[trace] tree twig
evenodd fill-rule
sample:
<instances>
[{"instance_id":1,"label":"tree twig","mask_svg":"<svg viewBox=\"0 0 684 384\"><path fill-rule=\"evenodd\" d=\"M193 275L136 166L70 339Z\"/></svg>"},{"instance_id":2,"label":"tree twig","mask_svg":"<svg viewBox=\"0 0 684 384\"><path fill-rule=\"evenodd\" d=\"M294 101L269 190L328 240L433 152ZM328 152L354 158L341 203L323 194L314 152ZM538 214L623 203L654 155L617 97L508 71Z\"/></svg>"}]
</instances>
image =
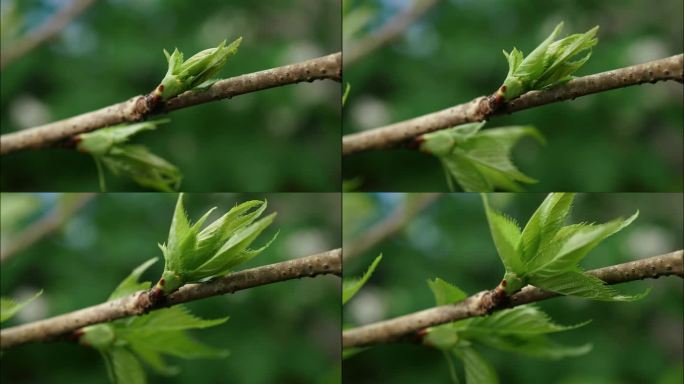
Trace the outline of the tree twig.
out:
<instances>
[{"instance_id":1,"label":"tree twig","mask_svg":"<svg viewBox=\"0 0 684 384\"><path fill-rule=\"evenodd\" d=\"M511 113L543 105L619 88L647 83L655 83L659 81L674 80L680 82L684 82L684 55L680 54L666 58L574 79L562 85L546 90L529 92L503 105L496 104L492 97L483 96L466 103L404 121L358 133L344 135L343 140L343 156L369 150L388 148L397 146L408 140L417 138L421 135L438 130L470 122L483 121L494 115Z\"/></svg>"},{"instance_id":2,"label":"tree twig","mask_svg":"<svg viewBox=\"0 0 684 384\"><path fill-rule=\"evenodd\" d=\"M89 202L95 196L91 193L78 194L74 201L67 201L58 203L50 212L30 225L23 231L12 237L11 241L7 242L7 245L2 247L0 251L0 261L4 262L9 258L18 252L26 248L57 230L73 215Z\"/></svg>"},{"instance_id":3,"label":"tree twig","mask_svg":"<svg viewBox=\"0 0 684 384\"><path fill-rule=\"evenodd\" d=\"M439 0L415 0L413 5L408 7L396 15L386 23L376 32L372 32L366 37L351 45L350 49L346 50L343 58L345 66L350 65L372 52L391 42L402 34L413 22L421 17L437 4Z\"/></svg>"},{"instance_id":4,"label":"tree twig","mask_svg":"<svg viewBox=\"0 0 684 384\"><path fill-rule=\"evenodd\" d=\"M502 309L538 301L557 296L555 293L544 291L535 287L527 286L517 293L510 297L508 301L502 301L498 298L496 290L479 292L458 303L439 306L383 321L343 331L343 348L368 346L375 344L399 341L405 339L414 339L417 332L429 327L464 319L488 314L495 310ZM593 275L610 284L617 284L630 281L674 275L684 277L684 252L680 250L675 252L589 271Z\"/></svg>"},{"instance_id":5,"label":"tree twig","mask_svg":"<svg viewBox=\"0 0 684 384\"><path fill-rule=\"evenodd\" d=\"M4 51L0 52L0 71L8 65L20 58L39 46L53 38L76 17L94 3L94 0L73 0L58 11L54 16L19 40L11 45Z\"/></svg>"},{"instance_id":6,"label":"tree twig","mask_svg":"<svg viewBox=\"0 0 684 384\"><path fill-rule=\"evenodd\" d=\"M0 330L0 348L4 349L31 342L49 341L88 325L112 321L120 318L144 314L150 311L178 304L227 293L231 293L250 288L295 279L330 274L341 276L341 248L322 253L241 271L200 284L187 284L161 302L154 300L150 295L151 290L141 291L122 298L47 319Z\"/></svg>"},{"instance_id":7,"label":"tree twig","mask_svg":"<svg viewBox=\"0 0 684 384\"><path fill-rule=\"evenodd\" d=\"M416 215L432 204L442 194L436 193L423 193L417 195L414 201L406 201L402 204L398 204L395 210L379 222L364 232L364 234L349 244L344 244L343 249L343 256L345 260L362 253L366 251L385 239L392 236L398 232Z\"/></svg>"},{"instance_id":8,"label":"tree twig","mask_svg":"<svg viewBox=\"0 0 684 384\"><path fill-rule=\"evenodd\" d=\"M140 95L123 102L52 123L0 136L0 156L21 150L50 146L79 134L116 124L138 121L152 115L161 114L207 102L229 98L248 93L295 83L325 79L341 81L341 52L333 54L298 63L238 76L218 81L206 89L189 91L177 96L158 106L151 105L147 96Z\"/></svg>"}]
</instances>

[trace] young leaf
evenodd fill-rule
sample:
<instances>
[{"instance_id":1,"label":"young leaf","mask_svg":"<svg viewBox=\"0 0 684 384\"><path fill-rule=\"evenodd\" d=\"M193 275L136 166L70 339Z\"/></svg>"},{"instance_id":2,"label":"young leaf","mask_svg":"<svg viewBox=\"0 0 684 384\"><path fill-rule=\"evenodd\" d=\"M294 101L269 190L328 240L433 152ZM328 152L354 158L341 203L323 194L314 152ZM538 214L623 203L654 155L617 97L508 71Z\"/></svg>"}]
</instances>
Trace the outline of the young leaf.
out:
<instances>
[{"instance_id":1,"label":"young leaf","mask_svg":"<svg viewBox=\"0 0 684 384\"><path fill-rule=\"evenodd\" d=\"M479 334L472 339L486 346L504 351L512 352L531 357L543 359L556 360L563 358L580 356L591 351L592 345L589 343L577 346L568 346L556 343L546 336L542 335L535 335L527 337L522 337L514 335L491 333L493 334Z\"/></svg>"},{"instance_id":2,"label":"young leaf","mask_svg":"<svg viewBox=\"0 0 684 384\"><path fill-rule=\"evenodd\" d=\"M265 250L275 238L277 234L265 245L257 249L248 249L252 242L271 224L275 217L275 212L261 219L257 219L264 211L267 205L266 201L249 201L235 207L200 231L201 227L213 210L209 210L195 224L191 225L183 207L183 195L180 193L175 209L167 243L160 246L165 260L165 269L155 289L167 295L186 283L199 282L213 277L227 274L236 266L249 260Z\"/></svg>"},{"instance_id":3,"label":"young leaf","mask_svg":"<svg viewBox=\"0 0 684 384\"><path fill-rule=\"evenodd\" d=\"M531 90L549 88L563 83L571 79L571 75L583 65L591 57L591 49L599 40L595 37L598 30L597 26L582 34L574 34L560 40L553 41L563 28L562 22L557 25L552 33L526 57L516 48L509 54L504 50L504 55L508 61L509 69L507 76L496 95L506 101L513 99ZM583 57L574 61L569 61L582 53L586 53Z\"/></svg>"},{"instance_id":4,"label":"young leaf","mask_svg":"<svg viewBox=\"0 0 684 384\"><path fill-rule=\"evenodd\" d=\"M30 298L22 302L17 302L12 299L6 298L0 298L0 322L4 322L14 316L14 315L41 295L42 295L43 291L41 290L34 295Z\"/></svg>"},{"instance_id":5,"label":"young leaf","mask_svg":"<svg viewBox=\"0 0 684 384\"><path fill-rule=\"evenodd\" d=\"M346 103L348 97L351 90L351 84L349 83L347 83L345 87L345 89L342 96L342 105L343 107Z\"/></svg>"},{"instance_id":6,"label":"young leaf","mask_svg":"<svg viewBox=\"0 0 684 384\"><path fill-rule=\"evenodd\" d=\"M226 62L229 55L236 53L242 39L243 38L239 37L226 47L226 40L222 41L217 47L204 50L196 54L187 60L183 62L183 53L176 49L171 55L165 50L163 50L168 62L168 71L155 91L164 101L184 92L190 90L203 84L222 69Z\"/></svg>"},{"instance_id":7,"label":"young leaf","mask_svg":"<svg viewBox=\"0 0 684 384\"><path fill-rule=\"evenodd\" d=\"M453 354L463 361L463 364L465 369L466 383L469 384L495 384L499 383L498 377L492 365L474 349L470 347L459 347L452 350Z\"/></svg>"},{"instance_id":8,"label":"young leaf","mask_svg":"<svg viewBox=\"0 0 684 384\"><path fill-rule=\"evenodd\" d=\"M439 278L435 278L434 280L428 280L428 284L434 296L437 307L438 306L460 302L466 298L467 294L459 288Z\"/></svg>"},{"instance_id":9,"label":"young leaf","mask_svg":"<svg viewBox=\"0 0 684 384\"><path fill-rule=\"evenodd\" d=\"M91 154L96 162L101 190L106 190L102 168L102 164L106 167L115 175L125 175L143 187L164 191L172 191L179 186L182 177L180 171L174 166L162 158L155 155L144 146L125 144L131 137L143 131L155 130L158 125L168 122L168 119L130 124L123 124L97 130L92 132L81 134L77 137L77 150Z\"/></svg>"},{"instance_id":10,"label":"young leaf","mask_svg":"<svg viewBox=\"0 0 684 384\"><path fill-rule=\"evenodd\" d=\"M506 268L506 293L511 295L528 283L540 288L567 295L572 295L599 300L615 300L620 301L640 299L644 294L632 296L617 294L614 289L607 287L601 280L586 274L577 267L578 263L595 247L604 239L629 225L637 217L638 212L626 220L619 219L603 224L579 224L562 226L570 211L574 195L563 193L550 193L527 223L517 244L513 246L517 233L509 221L490 209L486 197L483 198L491 231L499 254Z\"/></svg>"},{"instance_id":11,"label":"young leaf","mask_svg":"<svg viewBox=\"0 0 684 384\"><path fill-rule=\"evenodd\" d=\"M377 257L376 257L365 273L363 275L361 278L343 278L342 301L343 305L353 297L363 286L368 280L371 276L382 258L382 253Z\"/></svg>"},{"instance_id":12,"label":"young leaf","mask_svg":"<svg viewBox=\"0 0 684 384\"><path fill-rule=\"evenodd\" d=\"M521 173L513 164L511 160L511 151L516 142L525 136L531 136L543 143L543 139L537 130L530 126L513 126L490 129L479 132L485 122L467 124L428 134L422 136L421 150L438 157L445 171L448 186L452 191L454 182L458 183L467 192L483 192L492 191L496 188L515 191L521 190L516 182L533 183L537 181Z\"/></svg>"},{"instance_id":13,"label":"young leaf","mask_svg":"<svg viewBox=\"0 0 684 384\"><path fill-rule=\"evenodd\" d=\"M123 297L141 290L147 289L151 286L151 282L138 282L140 277L150 266L156 262L158 258L155 257L148 260L133 270L115 289L110 295L107 301L111 301Z\"/></svg>"},{"instance_id":14,"label":"young leaf","mask_svg":"<svg viewBox=\"0 0 684 384\"><path fill-rule=\"evenodd\" d=\"M487 336L492 335L512 335L521 336L545 334L571 330L588 324L591 321L569 326L564 326L553 322L546 313L535 306L531 305L525 305L509 309L498 311L488 316L472 318L461 331L462 335L467 338L472 338L481 335Z\"/></svg>"},{"instance_id":15,"label":"young leaf","mask_svg":"<svg viewBox=\"0 0 684 384\"><path fill-rule=\"evenodd\" d=\"M102 353L106 364L106 365L110 381L114 384L145 384L146 382L145 374L142 367L136 357L130 352L124 348L120 347L115 347Z\"/></svg>"}]
</instances>

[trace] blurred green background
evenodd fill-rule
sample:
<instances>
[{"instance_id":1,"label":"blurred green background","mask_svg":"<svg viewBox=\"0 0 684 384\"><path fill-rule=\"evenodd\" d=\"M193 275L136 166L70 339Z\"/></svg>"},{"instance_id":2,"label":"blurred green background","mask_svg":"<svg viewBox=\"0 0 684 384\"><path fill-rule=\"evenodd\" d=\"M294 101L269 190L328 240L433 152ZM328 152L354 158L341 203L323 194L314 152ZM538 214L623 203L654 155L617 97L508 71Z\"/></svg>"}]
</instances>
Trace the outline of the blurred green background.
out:
<instances>
[{"instance_id":1,"label":"blurred green background","mask_svg":"<svg viewBox=\"0 0 684 384\"><path fill-rule=\"evenodd\" d=\"M182 369L179 375L167 378L148 372L149 383L337 383L340 376L340 279L334 275L277 283L186 304L193 313L204 318L231 317L227 323L217 327L191 332L192 336L208 344L230 350L231 356L225 359L182 360L170 357L168 361ZM174 194L101 194L94 197L64 224L59 231L2 262L1 295L20 299L42 288L44 294L2 327L65 313L104 301L117 284L136 266L151 257L162 257L156 244L166 241L176 198ZM240 201L268 198L268 212L279 212L275 222L255 243L256 247L280 230L279 236L266 251L239 269L274 263L336 248L341 245L340 194L192 194L184 196L189 217L194 220L214 205L224 212ZM107 383L104 362L96 351L65 342L26 345L2 352L0 381L10 383ZM73 195L41 194L2 194L2 243L5 248L28 226ZM143 274L143 279L156 280L163 269L163 258ZM209 219L218 218L216 211Z\"/></svg>"},{"instance_id":2,"label":"blurred green background","mask_svg":"<svg viewBox=\"0 0 684 384\"><path fill-rule=\"evenodd\" d=\"M335 0L220 1L107 0L97 2L65 28L57 38L24 56L3 70L0 109L2 134L72 116L106 106L152 90L164 75L168 66L161 49L178 47L188 57L223 40L244 36L240 48L217 76L224 78L290 64L340 51L340 3ZM168 115L173 121L154 132L139 135L133 141L150 147L152 151L179 167L185 176L180 190L201 192L224 191L339 191L340 166L340 83L324 80L257 92L177 111ZM70 150L54 149L17 153L2 157L0 187L4 191L99 191L96 168L90 157ZM3 49L13 44L12 33L20 35L42 23L67 2L58 0L2 0ZM108 190L141 190L135 183L108 174Z\"/></svg>"},{"instance_id":3,"label":"blurred green background","mask_svg":"<svg viewBox=\"0 0 684 384\"><path fill-rule=\"evenodd\" d=\"M682 383L682 359L683 285L681 277L666 277L622 284L618 288L621 292L636 293L650 287L652 291L645 299L631 303L605 303L573 298L557 298L538 303L554 320L562 324L574 324L593 318L590 324L575 330L552 335L553 340L569 345L593 344L593 350L586 355L554 361L540 360L482 347L477 350L492 362L502 383L620 384L631 383ZM444 195L411 220L400 233L359 254L344 261L344 276L360 276L378 254L382 252L383 258L370 280L343 309L344 326L373 322L413 312L434 306L434 300L426 280L438 277L458 286L470 294L495 287L503 276L503 269L491 239L480 196L462 193ZM682 249L684 225L682 194L578 194L568 222L604 222L640 210L640 216L629 227L609 238L591 252L581 266L588 270ZM416 345L399 343L377 346L343 361L343 381L355 383L449 383L449 371L441 352ZM400 205L410 203L421 195L345 193L343 199L343 244L351 244ZM494 194L490 201L492 206L524 224L544 198L544 194Z\"/></svg>"},{"instance_id":4,"label":"blurred green background","mask_svg":"<svg viewBox=\"0 0 684 384\"><path fill-rule=\"evenodd\" d=\"M352 90L343 111L343 134L377 127L440 110L494 92L505 78L508 68L502 49L510 51L514 46L527 54L545 38L559 21L565 21L564 34L583 32L596 25L600 25L599 40L588 63L575 74L581 76L627 66L682 53L684 8L682 0L651 1L647 0L573 1L552 0L546 1L442 0L423 17L411 25L399 39L344 68L344 83L351 82ZM530 139L523 140L514 151L513 160L523 172L540 181L524 187L530 191L659 191L681 191L683 187L682 85L674 81L615 90L493 118L484 128L520 124L536 125L549 142L544 147ZM343 158L344 179L358 178L362 183L357 190L378 191L425 191L448 190L438 159L413 150L377 150ZM368 20L356 34L345 37L345 52L381 26L394 15L417 1L370 0L364 1L346 0L345 21L364 15Z\"/></svg>"}]
</instances>

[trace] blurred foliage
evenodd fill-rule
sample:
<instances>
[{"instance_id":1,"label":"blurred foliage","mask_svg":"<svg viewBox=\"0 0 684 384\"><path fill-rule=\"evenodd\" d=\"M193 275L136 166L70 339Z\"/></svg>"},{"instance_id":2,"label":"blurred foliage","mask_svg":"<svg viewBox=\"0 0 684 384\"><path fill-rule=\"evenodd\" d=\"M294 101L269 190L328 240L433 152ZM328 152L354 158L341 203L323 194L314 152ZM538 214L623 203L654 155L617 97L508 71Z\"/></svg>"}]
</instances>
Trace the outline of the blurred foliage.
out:
<instances>
[{"instance_id":1,"label":"blurred foliage","mask_svg":"<svg viewBox=\"0 0 684 384\"><path fill-rule=\"evenodd\" d=\"M600 24L599 41L590 59L575 75L582 76L679 54L683 49L683 4L681 0L649 1L645 0L577 1L542 1L444 0L405 31L402 37L389 46L378 50L345 68L343 80L353 87L344 109L344 134L357 132L440 110L494 92L506 77L508 65L501 51L515 46L527 54L545 38L559 21L565 20L566 31L583 31ZM537 127L549 142L543 148L526 139L513 151L514 163L524 172L541 182L525 188L530 191L678 191L683 189L682 168L684 164L682 148L682 85L674 82L619 89L494 118L488 126L531 124ZM397 191L425 191L446 190L438 160L414 150L381 150L344 157L343 174L345 179L359 177L364 181L358 190ZM369 0L351 3L346 14L353 14L356 8L372 9L373 17L357 30L371 34L409 2ZM353 41L345 42L345 49L352 45Z\"/></svg>"},{"instance_id":2,"label":"blurred foliage","mask_svg":"<svg viewBox=\"0 0 684 384\"><path fill-rule=\"evenodd\" d=\"M593 319L592 323L581 328L553 336L560 343L573 345L592 343L595 348L586 355L552 362L517 356L489 349L479 350L495 367L503 383L682 383L682 333L684 286L678 277L627 283L619 287L622 292L639 293L651 286L652 292L645 298L635 303L604 303L575 298L558 298L537 303L556 321L563 324L574 324ZM472 293L495 287L503 277L504 269L496 254L480 197L476 194L460 193L444 195L411 221L399 235L385 240L357 257L345 260L344 276L360 276L378 253L383 252L383 259L368 282L343 309L343 324L364 324L405 314L434 306L434 301L426 280L439 277ZM681 194L578 194L568 222L596 221L602 222L640 210L640 217L627 228L604 241L581 263L584 268L593 269L681 249L684 235L684 205ZM398 343L373 347L344 361L343 381L358 383L443 383L449 381L449 372L440 352L416 345ZM343 200L343 240L346 245L392 212L398 204L404 204L409 195L386 193L379 194L345 193ZM523 223L543 200L544 194L494 194L490 196L491 204Z\"/></svg>"},{"instance_id":3,"label":"blurred foliage","mask_svg":"<svg viewBox=\"0 0 684 384\"><path fill-rule=\"evenodd\" d=\"M206 0L201 2L148 0L110 0L97 2L62 31L59 37L33 51L2 70L0 121L4 133L65 118L106 106L152 90L164 76L168 65L161 49L172 50L176 47L190 54L213 46L223 40L244 37L239 50L217 76L224 78L285 65L340 51L340 3L333 0L280 0L272 2ZM150 150L174 164L184 173L181 190L194 191L238 190L243 191L329 191L338 189L340 173L339 129L341 85L327 80L288 86L243 95L233 99L209 103L170 113L171 123L155 132L136 137L135 143L149 146ZM96 167L89 157L71 150L33 150L2 157L1 189L7 191L98 191ZM22 35L51 16L65 2L46 0L2 0L3 18L13 22L3 26L3 49L14 41L12 34ZM136 184L124 178L113 178L108 185L110 190L141 190Z\"/></svg>"},{"instance_id":4,"label":"blurred foliage","mask_svg":"<svg viewBox=\"0 0 684 384\"><path fill-rule=\"evenodd\" d=\"M332 275L269 285L188 303L187 307L197 316L210 319L230 316L230 322L217 327L192 332L193 337L214 347L229 349L232 355L222 360L168 360L182 370L179 375L167 378L149 373L150 383L336 383L340 376L340 279ZM103 302L118 283L143 261L155 256L162 258L156 244L166 241L176 199L174 194L131 194L100 194L68 221L61 231L36 243L2 264L1 277L1 294L22 301L42 288L45 293L3 325L9 326L71 311ZM226 209L248 199L268 199L268 212L278 211L278 218L265 234L265 240L280 230L279 236L268 249L243 267L248 268L305 256L341 246L340 200L333 194L190 194L185 197L187 212L194 217L214 206ZM105 366L97 352L66 342L53 342L27 345L3 352L0 381L15 383L83 383L106 382ZM47 212L62 199L60 194L1 194L2 208L9 201L32 201L36 212ZM158 261L141 279L156 281L164 266ZM33 219L25 219L14 227L19 231L31 223ZM220 213L214 213L208 220L216 219ZM3 224L6 210L2 209Z\"/></svg>"}]
</instances>

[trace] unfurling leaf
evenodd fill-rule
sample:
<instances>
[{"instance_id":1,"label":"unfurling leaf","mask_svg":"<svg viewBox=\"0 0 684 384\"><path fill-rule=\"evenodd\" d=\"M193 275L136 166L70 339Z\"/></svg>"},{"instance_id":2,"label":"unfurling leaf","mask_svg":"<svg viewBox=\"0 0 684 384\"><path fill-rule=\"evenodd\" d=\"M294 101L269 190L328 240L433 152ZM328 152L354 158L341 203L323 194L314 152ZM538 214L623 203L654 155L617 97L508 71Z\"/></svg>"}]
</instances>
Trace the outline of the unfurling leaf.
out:
<instances>
[{"instance_id":1,"label":"unfurling leaf","mask_svg":"<svg viewBox=\"0 0 684 384\"><path fill-rule=\"evenodd\" d=\"M77 149L82 152L92 154L97 166L101 190L106 190L102 168L102 164L114 174L127 176L143 187L169 192L175 190L179 186L182 176L177 168L162 158L153 154L144 146L125 144L131 137L143 131L154 130L158 125L168 122L168 119L150 121L126 125L127 124L118 125L79 135L77 139Z\"/></svg>"},{"instance_id":2,"label":"unfurling leaf","mask_svg":"<svg viewBox=\"0 0 684 384\"><path fill-rule=\"evenodd\" d=\"M497 383L498 379L496 373L488 362L473 347L480 345L534 357L553 359L580 355L586 353L591 349L591 345L587 344L580 346L565 346L552 341L547 334L571 330L585 325L589 322L566 326L553 322L546 313L532 305L524 305L513 308L497 311L490 315L481 317L475 317L428 328L423 344L444 351L449 365L453 383L459 381L451 360L452 356L462 360L465 369L466 383ZM463 300L468 295L458 288L440 279L428 282L438 306Z\"/></svg>"},{"instance_id":3,"label":"unfurling leaf","mask_svg":"<svg viewBox=\"0 0 684 384\"><path fill-rule=\"evenodd\" d=\"M188 219L183 204L183 195L179 194L167 242L160 246L165 260L164 272L156 288L167 295L187 283L199 282L210 278L227 274L235 267L253 258L267 248L275 238L277 234L261 248L255 249L248 248L251 244L274 220L276 212L258 220L267 207L266 201L253 200L237 205L212 223L201 229L203 224L214 209L209 210L192 226Z\"/></svg>"},{"instance_id":4,"label":"unfurling leaf","mask_svg":"<svg viewBox=\"0 0 684 384\"><path fill-rule=\"evenodd\" d=\"M560 22L549 37L545 40L526 57L523 57L523 53L515 48L510 53L503 51L504 55L508 61L509 69L506 79L495 95L506 101L513 99L531 90L537 90L552 87L566 82L572 78L572 74L585 64L591 55L591 49L599 40L595 37L599 27L597 26L582 34L574 34L559 40L554 41L562 29L564 23ZM584 56L574 61L570 60L586 52Z\"/></svg>"},{"instance_id":5,"label":"unfurling leaf","mask_svg":"<svg viewBox=\"0 0 684 384\"><path fill-rule=\"evenodd\" d=\"M636 300L646 295L620 295L613 289L597 278L587 274L577 266L587 254L603 240L627 226L638 217L638 212L626 219L619 218L604 224L576 224L564 226L564 222L570 211L575 194L568 193L550 193L531 217L522 232L514 221L491 208L485 195L482 196L491 233L498 253L505 267L506 293L510 295L516 292L526 284L530 284L546 290L566 295L572 295L597 300L625 301Z\"/></svg>"},{"instance_id":6,"label":"unfurling leaf","mask_svg":"<svg viewBox=\"0 0 684 384\"><path fill-rule=\"evenodd\" d=\"M204 82L210 81L211 77L220 71L225 64L229 55L236 53L242 39L240 36L226 47L226 40L222 41L217 47L204 50L197 53L187 60L183 61L183 53L176 48L171 55L165 50L163 50L168 62L168 71L155 91L163 100L167 100L186 91L190 90L197 87L206 87L210 85Z\"/></svg>"},{"instance_id":7,"label":"unfurling leaf","mask_svg":"<svg viewBox=\"0 0 684 384\"><path fill-rule=\"evenodd\" d=\"M530 126L512 126L489 129L480 131L485 122L471 123L427 134L422 136L423 140L420 149L439 158L445 172L448 186L450 190L454 191L454 182L459 184L465 192L493 192L495 188L513 191L521 191L520 187L516 182L533 183L537 182L519 171L511 161L511 152L514 145L523 137L530 136L543 143L543 138L535 128Z\"/></svg>"},{"instance_id":8,"label":"unfurling leaf","mask_svg":"<svg viewBox=\"0 0 684 384\"><path fill-rule=\"evenodd\" d=\"M368 280L371 276L382 258L382 253L377 257L376 257L365 273L363 275L361 278L357 278L349 277L343 279L342 304L344 304L352 298L363 286Z\"/></svg>"},{"instance_id":9,"label":"unfurling leaf","mask_svg":"<svg viewBox=\"0 0 684 384\"><path fill-rule=\"evenodd\" d=\"M0 298L0 322L4 322L12 317L18 312L37 298L44 292L41 290L32 297L21 302L16 302L15 300L8 298Z\"/></svg>"},{"instance_id":10,"label":"unfurling leaf","mask_svg":"<svg viewBox=\"0 0 684 384\"><path fill-rule=\"evenodd\" d=\"M97 349L102 355L106 363L109 376L112 383L146 383L145 375L139 360L143 361L160 374L169 375L177 373L179 368L168 365L163 358L164 354L187 359L196 358L220 358L228 356L228 351L214 348L192 339L185 331L192 329L200 329L219 325L227 321L228 317L209 320L202 319L194 316L183 306L177 305L172 307L158 310L139 316L90 326L80 329L79 344ZM152 258L134 269L131 274L124 279L110 295L108 302L150 287L150 281L139 282L139 278L145 270L155 262L157 258Z\"/></svg>"}]
</instances>

